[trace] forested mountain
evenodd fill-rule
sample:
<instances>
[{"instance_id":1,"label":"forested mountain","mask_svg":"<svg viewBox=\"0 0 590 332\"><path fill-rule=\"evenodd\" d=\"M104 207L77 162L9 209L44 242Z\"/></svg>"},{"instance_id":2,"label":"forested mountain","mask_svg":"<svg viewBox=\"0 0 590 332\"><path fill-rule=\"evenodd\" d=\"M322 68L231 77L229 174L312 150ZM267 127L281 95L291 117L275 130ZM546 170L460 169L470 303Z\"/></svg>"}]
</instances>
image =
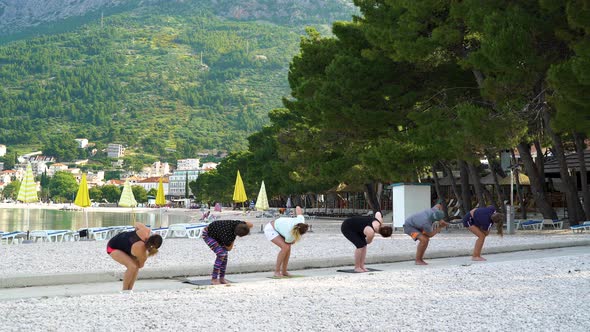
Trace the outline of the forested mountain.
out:
<instances>
[{"instance_id":1,"label":"forested mountain","mask_svg":"<svg viewBox=\"0 0 590 332\"><path fill-rule=\"evenodd\" d=\"M246 137L268 122L268 111L281 105L281 98L289 94L286 75L289 62L297 51L299 39L307 22L318 22L326 9L341 5L341 15L353 9L336 0L320 2L331 6L323 6L306 1L136 1L132 9L98 19L67 33L42 35L0 45L0 144L42 146L53 140L70 136L85 137L100 144L119 142L136 151L159 157L176 150L176 157L192 157L201 149L240 150L246 148ZM119 1L80 0L66 2L77 8L83 5L90 11L102 8L99 4L114 9ZM288 5L302 4L297 16L289 16L282 10ZM0 1L0 14L4 18L14 1ZM59 1L49 1L46 7L56 9L50 6ZM215 12L226 13L225 17L217 16ZM334 10L324 22L334 17Z\"/></svg>"}]
</instances>

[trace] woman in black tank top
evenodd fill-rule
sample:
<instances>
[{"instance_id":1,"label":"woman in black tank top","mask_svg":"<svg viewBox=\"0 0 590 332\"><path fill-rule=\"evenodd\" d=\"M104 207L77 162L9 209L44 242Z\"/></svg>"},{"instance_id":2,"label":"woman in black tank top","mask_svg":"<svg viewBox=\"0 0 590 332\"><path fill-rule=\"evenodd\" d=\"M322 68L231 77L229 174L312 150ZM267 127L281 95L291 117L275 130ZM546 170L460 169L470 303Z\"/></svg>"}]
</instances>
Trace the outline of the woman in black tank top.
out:
<instances>
[{"instance_id":1,"label":"woman in black tank top","mask_svg":"<svg viewBox=\"0 0 590 332\"><path fill-rule=\"evenodd\" d=\"M151 235L151 229L140 223L135 223L135 231L125 232L121 233L110 239L107 245L107 252L113 259L127 268L123 280L123 290L132 290L134 284L138 275L139 269L143 267L148 257L156 254L163 241L161 236L157 234Z\"/></svg>"},{"instance_id":2,"label":"woman in black tank top","mask_svg":"<svg viewBox=\"0 0 590 332\"><path fill-rule=\"evenodd\" d=\"M356 248L354 256L355 258L355 272L361 273L370 271L365 266L366 255L367 251L367 245L371 243L374 237L375 233L379 233L384 237L390 237L393 230L391 226L384 226L381 212L376 212L374 217L357 216L345 219L341 226L341 231L346 238L354 244Z\"/></svg>"}]
</instances>

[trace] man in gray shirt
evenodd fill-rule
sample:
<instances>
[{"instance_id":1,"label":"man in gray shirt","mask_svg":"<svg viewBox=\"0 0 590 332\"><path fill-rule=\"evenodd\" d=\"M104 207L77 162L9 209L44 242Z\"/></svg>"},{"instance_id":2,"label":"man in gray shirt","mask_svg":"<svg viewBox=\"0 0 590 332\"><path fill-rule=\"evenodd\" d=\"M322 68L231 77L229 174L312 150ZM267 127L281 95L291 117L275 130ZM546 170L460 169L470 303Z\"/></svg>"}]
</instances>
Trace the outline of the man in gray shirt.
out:
<instances>
[{"instance_id":1,"label":"man in gray shirt","mask_svg":"<svg viewBox=\"0 0 590 332\"><path fill-rule=\"evenodd\" d=\"M443 220L444 216L444 212L441 210L442 206L438 204L433 207L409 216L405 221L404 226L403 224L404 231L407 235L411 236L414 241L420 241L417 248L415 263L417 265L428 265L423 259L424 254L428 246L429 239L438 233L439 233L442 228L448 226L448 223ZM433 224L438 221L440 227L433 231Z\"/></svg>"}]
</instances>

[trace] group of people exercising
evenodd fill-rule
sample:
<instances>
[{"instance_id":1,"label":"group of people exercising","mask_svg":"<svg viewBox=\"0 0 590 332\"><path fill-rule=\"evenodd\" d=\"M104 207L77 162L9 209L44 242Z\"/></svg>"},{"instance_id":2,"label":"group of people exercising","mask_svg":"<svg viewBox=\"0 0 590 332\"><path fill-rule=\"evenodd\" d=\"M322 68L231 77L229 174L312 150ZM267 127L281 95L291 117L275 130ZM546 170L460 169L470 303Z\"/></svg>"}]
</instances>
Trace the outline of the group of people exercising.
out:
<instances>
[{"instance_id":1,"label":"group of people exercising","mask_svg":"<svg viewBox=\"0 0 590 332\"><path fill-rule=\"evenodd\" d=\"M107 253L115 260L127 268L123 278L123 290L131 290L137 278L139 269L143 267L147 258L157 253L163 241L160 235L151 233L151 229L140 223L136 223L135 231L121 233L112 238L107 245ZM202 238L215 254L216 258L211 276L211 284L229 284L225 277L228 255L233 248L236 237L242 237L249 234L253 224L247 221L233 220L215 220L202 231ZM292 247L310 228L305 222L302 210L298 205L295 210L295 217L281 217L266 224L264 228L265 237L279 247L274 274L275 278L287 278L292 276L288 271L288 264ZM368 245L372 242L377 233L386 238L392 236L393 228L384 224L381 212L376 212L374 216L357 216L345 219L341 226L341 232L356 248L354 254L354 271L358 273L368 272L365 263ZM405 233L418 242L415 260L415 265L427 265L423 258L430 239L450 224L445 221L441 204L412 215L406 219L403 228ZM493 225L497 227L498 234L502 235L504 215L497 212L493 206L472 209L462 220L464 227L469 229L477 238L472 257L473 261L485 261L481 254L485 239Z\"/></svg>"}]
</instances>

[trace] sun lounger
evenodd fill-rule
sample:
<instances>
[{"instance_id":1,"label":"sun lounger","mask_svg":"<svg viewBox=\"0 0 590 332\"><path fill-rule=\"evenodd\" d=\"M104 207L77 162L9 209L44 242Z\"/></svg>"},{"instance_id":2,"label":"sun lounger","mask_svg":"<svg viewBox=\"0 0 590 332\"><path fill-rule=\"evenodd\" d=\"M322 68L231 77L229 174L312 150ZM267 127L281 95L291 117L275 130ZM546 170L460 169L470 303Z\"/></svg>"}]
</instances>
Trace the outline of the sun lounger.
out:
<instances>
[{"instance_id":1,"label":"sun lounger","mask_svg":"<svg viewBox=\"0 0 590 332\"><path fill-rule=\"evenodd\" d=\"M93 228L88 228L88 239L92 239L101 241L102 240L106 240L113 236L113 234L116 230L112 227L91 227Z\"/></svg>"},{"instance_id":2,"label":"sun lounger","mask_svg":"<svg viewBox=\"0 0 590 332\"><path fill-rule=\"evenodd\" d=\"M11 244L19 243L26 238L26 232L18 231L15 231L11 232L0 232L0 236L1 240L2 243Z\"/></svg>"},{"instance_id":3,"label":"sun lounger","mask_svg":"<svg viewBox=\"0 0 590 332\"><path fill-rule=\"evenodd\" d=\"M40 239L44 242L63 242L72 236L73 232L69 230L34 230L36 231L31 231L28 238L36 242Z\"/></svg>"},{"instance_id":4,"label":"sun lounger","mask_svg":"<svg viewBox=\"0 0 590 332\"><path fill-rule=\"evenodd\" d=\"M543 226L550 226L554 229L562 229L563 227L563 221L557 220L547 219L543 219Z\"/></svg>"},{"instance_id":5,"label":"sun lounger","mask_svg":"<svg viewBox=\"0 0 590 332\"><path fill-rule=\"evenodd\" d=\"M163 237L161 238L166 238L167 234L169 230L168 227L159 227L161 228L156 228L152 229L152 233L157 234L161 236Z\"/></svg>"},{"instance_id":6,"label":"sun lounger","mask_svg":"<svg viewBox=\"0 0 590 332\"><path fill-rule=\"evenodd\" d=\"M571 229L573 233L579 232L580 233L586 230L586 231L590 231L590 221L584 221L583 223L576 225L570 226L570 230Z\"/></svg>"},{"instance_id":7,"label":"sun lounger","mask_svg":"<svg viewBox=\"0 0 590 332\"><path fill-rule=\"evenodd\" d=\"M198 238L201 234L202 230L209 224L207 223L193 224L180 223L178 224L173 224L168 227L168 232L166 233L166 237L179 237Z\"/></svg>"},{"instance_id":8,"label":"sun lounger","mask_svg":"<svg viewBox=\"0 0 590 332\"><path fill-rule=\"evenodd\" d=\"M529 220L521 223L521 227L524 229L541 230L542 230L543 226L543 221L541 220Z\"/></svg>"}]
</instances>

